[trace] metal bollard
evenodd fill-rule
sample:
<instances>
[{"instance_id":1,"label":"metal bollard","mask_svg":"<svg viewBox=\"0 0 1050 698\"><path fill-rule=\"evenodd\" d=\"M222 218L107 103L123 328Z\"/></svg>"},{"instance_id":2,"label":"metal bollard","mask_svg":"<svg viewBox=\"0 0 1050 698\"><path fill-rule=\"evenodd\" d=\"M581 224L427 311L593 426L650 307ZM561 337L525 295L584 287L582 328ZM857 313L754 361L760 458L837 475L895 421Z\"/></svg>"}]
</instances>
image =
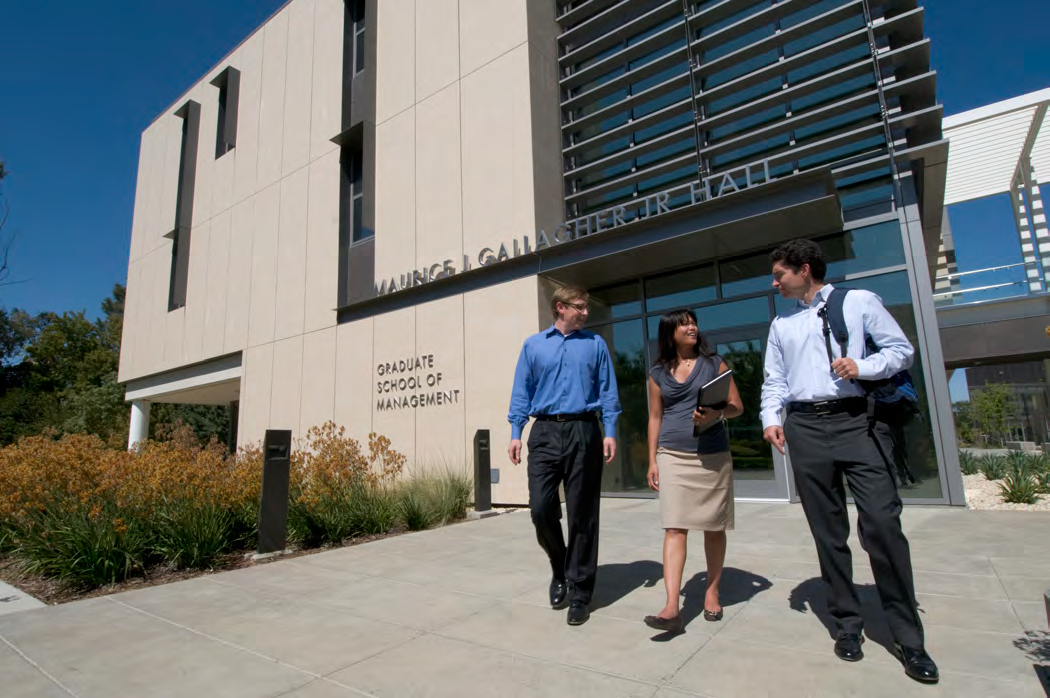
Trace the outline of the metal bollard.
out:
<instances>
[{"instance_id":1,"label":"metal bollard","mask_svg":"<svg viewBox=\"0 0 1050 698\"><path fill-rule=\"evenodd\" d=\"M480 512L489 511L491 507L491 472L490 449L490 432L486 429L478 429L475 434L474 443L475 511Z\"/></svg>"},{"instance_id":2,"label":"metal bollard","mask_svg":"<svg viewBox=\"0 0 1050 698\"><path fill-rule=\"evenodd\" d=\"M258 528L258 540L257 553L262 554L284 551L286 543L290 466L291 430L266 430L263 446L263 462L262 488Z\"/></svg>"}]
</instances>

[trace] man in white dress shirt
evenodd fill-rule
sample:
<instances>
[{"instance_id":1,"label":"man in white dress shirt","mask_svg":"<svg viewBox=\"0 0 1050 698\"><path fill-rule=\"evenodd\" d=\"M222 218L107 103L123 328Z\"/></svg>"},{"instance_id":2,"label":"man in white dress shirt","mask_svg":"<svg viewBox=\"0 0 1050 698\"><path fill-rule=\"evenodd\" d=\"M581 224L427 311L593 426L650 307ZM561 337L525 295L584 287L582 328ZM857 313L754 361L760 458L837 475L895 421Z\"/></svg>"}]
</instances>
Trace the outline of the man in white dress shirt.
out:
<instances>
[{"instance_id":1,"label":"man in white dress shirt","mask_svg":"<svg viewBox=\"0 0 1050 698\"><path fill-rule=\"evenodd\" d=\"M799 496L815 541L823 580L829 587L828 608L839 630L833 651L845 661L860 661L863 621L852 575L852 557L847 542L850 527L843 477L848 484L858 512L858 532L869 557L878 592L899 656L909 677L928 684L938 681L938 669L924 649L924 634L916 606L909 546L900 524L901 503L890 467L878 446L869 417L868 399L858 380L886 379L913 364L914 349L875 293L853 289L845 296L843 312L850 335L845 358L834 341L826 343L821 311L833 287L823 282L827 264L818 244L803 239L787 242L771 253L773 284L784 298L797 299L798 305L775 318L770 328L766 353L761 415L765 439L784 454L785 443L790 444L790 460ZM865 334L871 337L879 351L865 357ZM782 425L781 412L786 408L787 416ZM829 345L835 358L829 362Z\"/></svg>"}]
</instances>

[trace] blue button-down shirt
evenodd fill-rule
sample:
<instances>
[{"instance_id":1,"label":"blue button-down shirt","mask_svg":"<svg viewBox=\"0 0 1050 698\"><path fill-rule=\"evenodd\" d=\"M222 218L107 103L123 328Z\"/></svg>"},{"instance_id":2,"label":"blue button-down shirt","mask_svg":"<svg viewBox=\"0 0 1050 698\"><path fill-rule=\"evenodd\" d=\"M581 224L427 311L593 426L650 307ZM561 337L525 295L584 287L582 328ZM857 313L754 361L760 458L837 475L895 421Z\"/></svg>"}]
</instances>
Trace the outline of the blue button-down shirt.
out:
<instances>
[{"instance_id":1,"label":"blue button-down shirt","mask_svg":"<svg viewBox=\"0 0 1050 698\"><path fill-rule=\"evenodd\" d=\"M531 336L524 342L515 372L508 419L511 424L511 439L520 439L523 428L531 415L546 414L576 414L591 411L601 411L606 437L615 438L615 426L621 410L616 379L608 349L603 339L594 333L581 330L563 336L553 325L546 330Z\"/></svg>"},{"instance_id":2,"label":"blue button-down shirt","mask_svg":"<svg viewBox=\"0 0 1050 698\"><path fill-rule=\"evenodd\" d=\"M823 321L818 314L833 289L832 284L826 284L816 293L812 302L798 301L795 307L775 318L770 328L765 358L761 403L761 419L764 428L781 425L780 410L791 401L814 402L864 395L863 388L856 382L839 378L830 368L823 331ZM888 378L912 365L914 349L897 323L885 308L877 295L865 290L853 289L844 298L843 313L849 336L847 355L856 362L860 380L875 380ZM865 335L870 336L879 348L878 352L866 356ZM838 343L831 338L832 357L841 358Z\"/></svg>"}]
</instances>

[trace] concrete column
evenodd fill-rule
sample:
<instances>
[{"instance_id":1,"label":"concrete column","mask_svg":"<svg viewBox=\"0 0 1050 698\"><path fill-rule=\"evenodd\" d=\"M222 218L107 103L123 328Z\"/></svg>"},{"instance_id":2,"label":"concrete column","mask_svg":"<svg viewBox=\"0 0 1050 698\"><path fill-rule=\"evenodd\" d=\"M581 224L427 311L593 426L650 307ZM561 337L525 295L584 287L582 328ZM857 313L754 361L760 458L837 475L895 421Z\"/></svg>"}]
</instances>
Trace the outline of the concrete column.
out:
<instances>
[{"instance_id":1,"label":"concrete column","mask_svg":"<svg viewBox=\"0 0 1050 698\"><path fill-rule=\"evenodd\" d=\"M136 400L132 402L131 411L128 448L130 451L140 442L148 439L151 403L145 400Z\"/></svg>"}]
</instances>

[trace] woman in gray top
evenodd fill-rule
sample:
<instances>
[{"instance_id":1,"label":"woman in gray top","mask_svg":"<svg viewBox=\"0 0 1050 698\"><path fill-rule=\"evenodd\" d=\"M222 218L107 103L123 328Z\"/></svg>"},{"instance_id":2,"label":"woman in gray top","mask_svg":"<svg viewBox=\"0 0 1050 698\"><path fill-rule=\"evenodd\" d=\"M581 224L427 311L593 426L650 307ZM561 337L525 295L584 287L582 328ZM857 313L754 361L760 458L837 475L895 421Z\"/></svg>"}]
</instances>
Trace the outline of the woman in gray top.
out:
<instances>
[{"instance_id":1,"label":"woman in gray top","mask_svg":"<svg viewBox=\"0 0 1050 698\"><path fill-rule=\"evenodd\" d=\"M731 382L728 401L717 408L695 410L699 388L729 368L719 356L710 351L699 332L695 315L690 310L675 310L661 317L658 333L659 357L652 368L648 384L650 413L648 427L649 461L648 480L650 487L660 492L661 516L664 529L663 564L667 599L665 607L656 615L645 617L646 624L658 630L677 632L683 627L678 605L686 555L688 530L703 530L707 563L707 588L704 603L704 618L712 622L723 618L718 588L725 557L727 541L726 531L733 528L732 460L724 420L743 414L742 402L735 384ZM694 437L694 425L700 435Z\"/></svg>"}]
</instances>

